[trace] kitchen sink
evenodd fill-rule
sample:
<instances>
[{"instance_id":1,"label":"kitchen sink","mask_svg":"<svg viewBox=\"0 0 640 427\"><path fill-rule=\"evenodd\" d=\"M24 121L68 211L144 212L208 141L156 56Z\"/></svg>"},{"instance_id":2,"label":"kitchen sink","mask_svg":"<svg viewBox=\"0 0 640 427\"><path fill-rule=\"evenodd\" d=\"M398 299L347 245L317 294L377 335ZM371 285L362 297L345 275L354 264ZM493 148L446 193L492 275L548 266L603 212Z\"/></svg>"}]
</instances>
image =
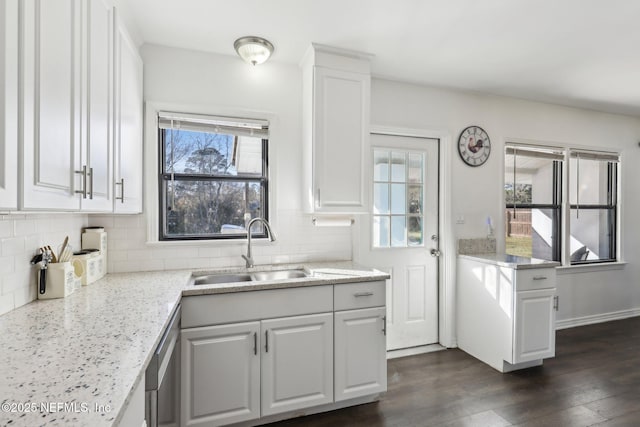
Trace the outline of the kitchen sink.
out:
<instances>
[{"instance_id":1,"label":"kitchen sink","mask_svg":"<svg viewBox=\"0 0 640 427\"><path fill-rule=\"evenodd\" d=\"M203 285L227 283L245 282L252 281L283 280L308 277L308 274L302 269L291 269L289 270L281 270L267 271L248 273L222 274L209 274L200 276L194 275L194 285Z\"/></svg>"},{"instance_id":2,"label":"kitchen sink","mask_svg":"<svg viewBox=\"0 0 640 427\"><path fill-rule=\"evenodd\" d=\"M262 272L258 272L252 273L253 280L259 281L272 280L283 280L297 278L302 278L307 277L307 273L303 270L299 269L294 269L292 270L266 271Z\"/></svg>"},{"instance_id":3,"label":"kitchen sink","mask_svg":"<svg viewBox=\"0 0 640 427\"><path fill-rule=\"evenodd\" d=\"M214 284L227 283L242 282L253 281L252 277L248 274L222 274L218 275L214 274L210 274L212 275L195 276L194 281L194 285L201 285Z\"/></svg>"}]
</instances>

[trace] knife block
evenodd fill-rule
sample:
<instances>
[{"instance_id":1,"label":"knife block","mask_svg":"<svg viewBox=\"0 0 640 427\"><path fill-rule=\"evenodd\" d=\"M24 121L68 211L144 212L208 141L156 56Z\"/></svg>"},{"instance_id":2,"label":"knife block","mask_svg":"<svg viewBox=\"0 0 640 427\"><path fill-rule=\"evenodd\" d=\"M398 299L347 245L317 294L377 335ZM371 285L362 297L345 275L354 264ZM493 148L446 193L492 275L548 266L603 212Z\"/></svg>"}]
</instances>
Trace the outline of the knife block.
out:
<instances>
[{"instance_id":1,"label":"knife block","mask_svg":"<svg viewBox=\"0 0 640 427\"><path fill-rule=\"evenodd\" d=\"M51 263L46 270L38 270L37 275L37 293L38 299L45 299L62 298L71 294L75 289L75 278L74 269L71 262L65 262L61 263ZM46 274L46 285L44 294L40 294L39 287L39 274Z\"/></svg>"}]
</instances>

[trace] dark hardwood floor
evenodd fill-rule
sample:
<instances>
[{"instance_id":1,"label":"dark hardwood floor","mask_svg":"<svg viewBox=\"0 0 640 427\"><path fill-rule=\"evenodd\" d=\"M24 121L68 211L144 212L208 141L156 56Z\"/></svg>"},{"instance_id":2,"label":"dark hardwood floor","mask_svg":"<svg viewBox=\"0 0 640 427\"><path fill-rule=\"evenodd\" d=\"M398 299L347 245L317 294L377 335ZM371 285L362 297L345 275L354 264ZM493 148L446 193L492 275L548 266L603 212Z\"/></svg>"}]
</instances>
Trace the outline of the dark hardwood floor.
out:
<instances>
[{"instance_id":1,"label":"dark hardwood floor","mask_svg":"<svg viewBox=\"0 0 640 427\"><path fill-rule=\"evenodd\" d=\"M557 331L556 358L545 360L543 366L505 374L500 373L463 352L455 349L391 360L388 363L388 391L379 402L270 424L269 427L316 426L501 426L640 426L640 317Z\"/></svg>"}]
</instances>

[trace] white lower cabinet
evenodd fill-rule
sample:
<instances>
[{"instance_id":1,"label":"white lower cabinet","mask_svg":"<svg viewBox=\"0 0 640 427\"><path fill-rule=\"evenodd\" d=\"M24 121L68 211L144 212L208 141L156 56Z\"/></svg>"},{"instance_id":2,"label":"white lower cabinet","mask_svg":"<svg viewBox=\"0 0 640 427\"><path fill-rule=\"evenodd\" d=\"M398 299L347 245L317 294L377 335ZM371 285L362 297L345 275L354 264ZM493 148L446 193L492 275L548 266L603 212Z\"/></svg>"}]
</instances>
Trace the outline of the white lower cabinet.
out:
<instances>
[{"instance_id":1,"label":"white lower cabinet","mask_svg":"<svg viewBox=\"0 0 640 427\"><path fill-rule=\"evenodd\" d=\"M181 418L181 426L216 426L260 418L260 322L245 323L195 328L182 330L182 368L181 395L182 399Z\"/></svg>"},{"instance_id":2,"label":"white lower cabinet","mask_svg":"<svg viewBox=\"0 0 640 427\"><path fill-rule=\"evenodd\" d=\"M181 380L181 425L210 427L238 423L254 425L376 400L386 390L385 311L382 281L337 285L327 285L183 297ZM354 293L360 296L363 287L372 290L363 297L353 297Z\"/></svg>"},{"instance_id":3,"label":"white lower cabinet","mask_svg":"<svg viewBox=\"0 0 640 427\"><path fill-rule=\"evenodd\" d=\"M182 331L182 395L184 403L182 407L182 426L217 426L255 419L260 417L333 402L333 313L317 314L236 324L186 329Z\"/></svg>"},{"instance_id":4,"label":"white lower cabinet","mask_svg":"<svg viewBox=\"0 0 640 427\"><path fill-rule=\"evenodd\" d=\"M335 315L335 401L340 401L386 391L387 385L386 352L386 307L381 307L374 308L336 312Z\"/></svg>"},{"instance_id":5,"label":"white lower cabinet","mask_svg":"<svg viewBox=\"0 0 640 427\"><path fill-rule=\"evenodd\" d=\"M542 364L543 359L555 356L556 276L555 267L521 268L496 265L481 259L461 256L458 261L458 277L457 332L459 348L488 364L502 373Z\"/></svg>"},{"instance_id":6,"label":"white lower cabinet","mask_svg":"<svg viewBox=\"0 0 640 427\"><path fill-rule=\"evenodd\" d=\"M538 290L520 291L516 293L515 318L514 344L513 363L519 363L551 357L555 356L555 313L554 306L555 288Z\"/></svg>"},{"instance_id":7,"label":"white lower cabinet","mask_svg":"<svg viewBox=\"0 0 640 427\"><path fill-rule=\"evenodd\" d=\"M333 402L333 313L319 314L261 321L264 340L262 362L262 416L275 414Z\"/></svg>"}]
</instances>

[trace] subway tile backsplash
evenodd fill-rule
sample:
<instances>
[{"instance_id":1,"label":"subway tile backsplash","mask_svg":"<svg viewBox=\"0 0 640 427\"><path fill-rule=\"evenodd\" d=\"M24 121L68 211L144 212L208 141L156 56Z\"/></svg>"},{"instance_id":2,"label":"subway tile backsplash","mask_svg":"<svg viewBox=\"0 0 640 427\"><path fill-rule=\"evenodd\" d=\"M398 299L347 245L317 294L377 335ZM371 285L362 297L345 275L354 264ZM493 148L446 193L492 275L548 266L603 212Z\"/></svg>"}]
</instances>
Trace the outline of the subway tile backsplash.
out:
<instances>
[{"instance_id":1,"label":"subway tile backsplash","mask_svg":"<svg viewBox=\"0 0 640 427\"><path fill-rule=\"evenodd\" d=\"M66 236L70 238L69 242L75 250L80 248L81 229L88 224L87 214L22 214L0 215L0 315L30 302L36 299L36 268L30 265L30 260L37 252L37 248L49 244L56 252Z\"/></svg>"},{"instance_id":2,"label":"subway tile backsplash","mask_svg":"<svg viewBox=\"0 0 640 427\"><path fill-rule=\"evenodd\" d=\"M104 226L108 234L108 269L109 273L141 271L184 269L202 269L224 267L244 267L244 261L240 256L246 252L246 239L236 242L204 242L187 245L180 244L170 245L159 244L147 245L147 227L145 215L89 215L89 226ZM266 264L295 263L330 260L352 260L351 227L330 227L316 228L311 221L311 217L299 211L290 211L278 211L276 219L272 223L277 239L274 243L268 243L254 240L253 253L256 265Z\"/></svg>"}]
</instances>

